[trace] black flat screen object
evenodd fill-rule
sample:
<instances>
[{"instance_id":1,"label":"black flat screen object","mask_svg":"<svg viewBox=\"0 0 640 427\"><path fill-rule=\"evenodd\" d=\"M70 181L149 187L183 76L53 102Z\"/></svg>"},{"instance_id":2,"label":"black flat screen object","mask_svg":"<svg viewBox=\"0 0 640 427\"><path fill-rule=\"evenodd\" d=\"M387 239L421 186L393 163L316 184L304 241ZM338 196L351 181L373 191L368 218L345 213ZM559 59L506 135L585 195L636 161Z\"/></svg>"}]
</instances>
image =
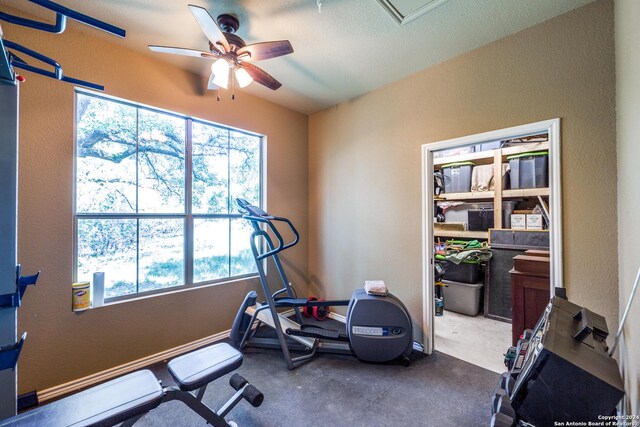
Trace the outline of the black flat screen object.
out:
<instances>
[{"instance_id":1,"label":"black flat screen object","mask_svg":"<svg viewBox=\"0 0 640 427\"><path fill-rule=\"evenodd\" d=\"M559 298L555 298L549 303L534 330L520 374L510 392L511 402L519 418L539 427L552 426L558 421L573 421L578 422L599 421L598 416L615 414L615 408L624 394L624 389L616 361L608 356L605 338L608 333L603 317L590 311L589 317L591 333L577 334L585 327L578 315L582 311L581 307ZM582 335L582 341L574 338L575 334Z\"/></svg>"},{"instance_id":2,"label":"black flat screen object","mask_svg":"<svg viewBox=\"0 0 640 427\"><path fill-rule=\"evenodd\" d=\"M494 228L494 213L493 209L473 209L468 211L468 229L471 231L486 231L490 228Z\"/></svg>"}]
</instances>

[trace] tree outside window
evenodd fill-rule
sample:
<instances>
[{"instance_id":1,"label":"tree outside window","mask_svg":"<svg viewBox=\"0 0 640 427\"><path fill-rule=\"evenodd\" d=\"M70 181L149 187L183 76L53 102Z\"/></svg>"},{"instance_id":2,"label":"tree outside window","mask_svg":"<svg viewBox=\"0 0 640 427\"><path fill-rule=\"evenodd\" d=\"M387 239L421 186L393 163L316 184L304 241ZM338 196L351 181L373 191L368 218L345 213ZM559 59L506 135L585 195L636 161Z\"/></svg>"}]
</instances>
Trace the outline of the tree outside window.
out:
<instances>
[{"instance_id":1,"label":"tree outside window","mask_svg":"<svg viewBox=\"0 0 640 427\"><path fill-rule=\"evenodd\" d=\"M78 91L76 98L76 178L75 182L76 256L76 279L90 281L94 272L105 271L105 298L118 298L139 293L212 282L254 273L255 267L249 244L251 228L236 211L235 198L242 197L259 205L261 192L261 137L248 133L166 112L159 111Z\"/></svg>"}]
</instances>

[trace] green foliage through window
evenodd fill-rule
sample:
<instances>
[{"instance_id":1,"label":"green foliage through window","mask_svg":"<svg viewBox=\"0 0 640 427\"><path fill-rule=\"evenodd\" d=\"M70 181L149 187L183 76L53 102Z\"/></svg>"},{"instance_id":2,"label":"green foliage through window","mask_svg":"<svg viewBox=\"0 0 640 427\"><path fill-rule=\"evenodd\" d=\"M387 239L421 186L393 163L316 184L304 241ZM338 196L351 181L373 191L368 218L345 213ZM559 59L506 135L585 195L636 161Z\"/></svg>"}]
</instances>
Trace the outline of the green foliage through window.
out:
<instances>
[{"instance_id":1,"label":"green foliage through window","mask_svg":"<svg viewBox=\"0 0 640 427\"><path fill-rule=\"evenodd\" d=\"M261 137L178 115L78 92L76 99L76 241L77 255L76 276L77 280L91 280L93 272L105 272L105 297L110 298L173 287L213 281L249 274L256 271L249 244L250 226L236 213L235 198L242 197L259 205L261 190Z\"/></svg>"}]
</instances>

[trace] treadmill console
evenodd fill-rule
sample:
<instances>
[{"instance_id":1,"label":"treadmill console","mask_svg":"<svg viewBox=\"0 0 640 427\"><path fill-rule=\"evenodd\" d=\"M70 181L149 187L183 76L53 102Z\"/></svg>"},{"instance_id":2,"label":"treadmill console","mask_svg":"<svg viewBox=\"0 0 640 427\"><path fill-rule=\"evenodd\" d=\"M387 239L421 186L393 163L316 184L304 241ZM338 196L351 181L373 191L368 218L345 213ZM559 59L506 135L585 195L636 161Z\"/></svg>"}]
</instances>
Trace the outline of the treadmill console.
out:
<instances>
[{"instance_id":1,"label":"treadmill console","mask_svg":"<svg viewBox=\"0 0 640 427\"><path fill-rule=\"evenodd\" d=\"M252 204L245 199L237 198L236 200L240 208L245 211L248 215L258 217L269 217L268 213L262 209Z\"/></svg>"}]
</instances>

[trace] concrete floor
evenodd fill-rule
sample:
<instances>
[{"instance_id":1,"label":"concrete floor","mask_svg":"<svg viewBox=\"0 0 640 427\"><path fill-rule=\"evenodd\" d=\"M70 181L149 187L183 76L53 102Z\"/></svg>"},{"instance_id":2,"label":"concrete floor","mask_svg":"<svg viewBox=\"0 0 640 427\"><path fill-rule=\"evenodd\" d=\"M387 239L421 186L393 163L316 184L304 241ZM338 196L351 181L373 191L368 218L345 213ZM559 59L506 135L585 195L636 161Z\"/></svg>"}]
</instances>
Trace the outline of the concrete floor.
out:
<instances>
[{"instance_id":1,"label":"concrete floor","mask_svg":"<svg viewBox=\"0 0 640 427\"><path fill-rule=\"evenodd\" d=\"M511 324L490 319L483 317L482 313L474 317L445 310L444 315L435 317L435 346L436 350L497 373L503 373L506 369L503 362L505 352L511 345Z\"/></svg>"},{"instance_id":2,"label":"concrete floor","mask_svg":"<svg viewBox=\"0 0 640 427\"><path fill-rule=\"evenodd\" d=\"M263 392L265 397L263 405L255 409L246 402L240 402L227 418L242 427L263 426L364 426L368 427L387 426L429 426L450 427L488 425L490 417L490 399L499 379L497 374L438 352L429 356L415 355L410 367L362 363L349 356L321 354L311 361L291 371L286 368L280 350L247 348L245 352L244 363L237 371ZM167 402L148 414L135 426L204 426L205 422L181 402ZM234 390L228 385L229 374L210 384L203 401L217 410ZM152 368L166 386L173 383L164 366L160 364Z\"/></svg>"}]
</instances>

